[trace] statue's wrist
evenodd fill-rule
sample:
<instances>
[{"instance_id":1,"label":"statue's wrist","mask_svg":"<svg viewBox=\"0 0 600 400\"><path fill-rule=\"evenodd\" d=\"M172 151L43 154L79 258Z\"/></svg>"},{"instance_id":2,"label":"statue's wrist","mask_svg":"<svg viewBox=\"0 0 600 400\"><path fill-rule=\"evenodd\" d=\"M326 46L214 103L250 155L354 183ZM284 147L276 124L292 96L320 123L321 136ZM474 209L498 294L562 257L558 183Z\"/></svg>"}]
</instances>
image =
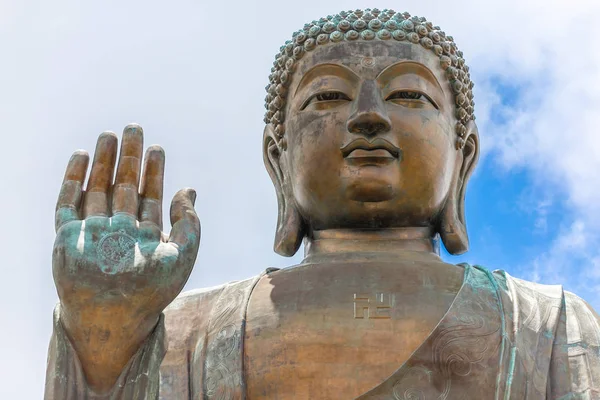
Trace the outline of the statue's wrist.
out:
<instances>
[{"instance_id":1,"label":"statue's wrist","mask_svg":"<svg viewBox=\"0 0 600 400\"><path fill-rule=\"evenodd\" d=\"M111 342L118 343L126 343L130 346L135 347L145 340L152 332L158 323L161 312L152 315L136 316L138 317L118 315L116 310L114 313L115 318L93 318L86 314L86 310L72 310L66 307L61 304L59 316L60 323L70 339L75 342L75 347L82 347L81 339L85 338L85 344L93 348L95 342L104 347L109 346Z\"/></svg>"},{"instance_id":2,"label":"statue's wrist","mask_svg":"<svg viewBox=\"0 0 600 400\"><path fill-rule=\"evenodd\" d=\"M118 378L123 372L131 358L142 348L151 336L160 320L160 314L154 318L146 318L139 323L134 323L123 326L105 321L93 322L86 318L70 315L68 311L60 309L59 322L82 366L89 388L99 394L106 393L111 390ZM81 323L83 319L87 323Z\"/></svg>"}]
</instances>

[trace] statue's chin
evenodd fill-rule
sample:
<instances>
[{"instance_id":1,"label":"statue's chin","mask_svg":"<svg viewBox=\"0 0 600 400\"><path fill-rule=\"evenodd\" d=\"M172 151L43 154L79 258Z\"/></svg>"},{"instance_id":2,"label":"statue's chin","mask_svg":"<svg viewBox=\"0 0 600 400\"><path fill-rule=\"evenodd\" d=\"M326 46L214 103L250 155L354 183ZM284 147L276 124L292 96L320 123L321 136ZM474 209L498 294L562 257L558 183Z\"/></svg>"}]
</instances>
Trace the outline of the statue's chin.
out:
<instances>
[{"instance_id":1,"label":"statue's chin","mask_svg":"<svg viewBox=\"0 0 600 400\"><path fill-rule=\"evenodd\" d=\"M362 202L381 202L391 200L396 194L396 190L387 180L379 179L375 179L365 180L363 179L358 181L354 182L347 186L346 190L346 194L350 200Z\"/></svg>"},{"instance_id":2,"label":"statue's chin","mask_svg":"<svg viewBox=\"0 0 600 400\"><path fill-rule=\"evenodd\" d=\"M380 202L387 201L397 196L399 176L398 177L399 170L390 165L380 166L370 166L362 166L344 171L342 181L346 198L354 201L363 202Z\"/></svg>"}]
</instances>

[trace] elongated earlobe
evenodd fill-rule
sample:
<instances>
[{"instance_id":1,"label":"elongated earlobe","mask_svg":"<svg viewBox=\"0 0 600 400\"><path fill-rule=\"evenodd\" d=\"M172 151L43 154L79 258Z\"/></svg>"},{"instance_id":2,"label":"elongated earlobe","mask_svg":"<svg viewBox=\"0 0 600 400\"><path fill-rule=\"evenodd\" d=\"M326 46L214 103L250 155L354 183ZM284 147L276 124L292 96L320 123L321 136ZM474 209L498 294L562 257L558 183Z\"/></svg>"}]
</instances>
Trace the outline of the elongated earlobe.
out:
<instances>
[{"instance_id":1,"label":"elongated earlobe","mask_svg":"<svg viewBox=\"0 0 600 400\"><path fill-rule=\"evenodd\" d=\"M263 159L267 170L271 178L276 190L278 205L278 216L277 227L275 236L274 251L283 256L291 257L297 252L306 233L304 221L298 211L293 198L291 189L289 185L281 165L282 141L286 139L280 139L276 136L271 124L267 124L264 131L263 142Z\"/></svg>"},{"instance_id":2,"label":"elongated earlobe","mask_svg":"<svg viewBox=\"0 0 600 400\"><path fill-rule=\"evenodd\" d=\"M479 155L479 139L477 127L474 121L471 121L467 129L465 144L462 149L457 150L462 152L462 156L455 170L452 185L445 205L440 216L438 230L445 247L449 253L456 255L466 252L469 248L469 241L466 227L465 212L465 197L467 182L473 171L477 163Z\"/></svg>"}]
</instances>

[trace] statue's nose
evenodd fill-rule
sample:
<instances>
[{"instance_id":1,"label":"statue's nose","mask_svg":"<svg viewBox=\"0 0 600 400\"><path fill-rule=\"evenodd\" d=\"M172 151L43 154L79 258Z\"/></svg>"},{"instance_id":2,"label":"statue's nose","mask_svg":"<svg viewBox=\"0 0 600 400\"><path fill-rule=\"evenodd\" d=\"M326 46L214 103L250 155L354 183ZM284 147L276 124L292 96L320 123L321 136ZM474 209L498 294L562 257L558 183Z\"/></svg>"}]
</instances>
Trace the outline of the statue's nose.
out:
<instances>
[{"instance_id":1,"label":"statue's nose","mask_svg":"<svg viewBox=\"0 0 600 400\"><path fill-rule=\"evenodd\" d=\"M363 83L361 87L352 113L347 122L347 128L349 132L366 135L373 135L386 132L391 129L391 122L387 114L385 106L378 87L375 81L369 80Z\"/></svg>"}]
</instances>

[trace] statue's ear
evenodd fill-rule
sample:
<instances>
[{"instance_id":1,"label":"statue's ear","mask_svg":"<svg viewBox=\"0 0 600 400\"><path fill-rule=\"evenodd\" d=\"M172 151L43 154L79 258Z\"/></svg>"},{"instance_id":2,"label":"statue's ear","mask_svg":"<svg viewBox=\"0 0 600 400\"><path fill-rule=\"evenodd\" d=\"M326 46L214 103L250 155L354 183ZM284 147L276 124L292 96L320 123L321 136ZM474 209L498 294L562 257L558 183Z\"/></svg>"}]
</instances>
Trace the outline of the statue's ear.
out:
<instances>
[{"instance_id":1,"label":"statue's ear","mask_svg":"<svg viewBox=\"0 0 600 400\"><path fill-rule=\"evenodd\" d=\"M468 180L475 168L479 157L479 138L478 129L474 121L470 121L465 138L465 145L459 150L458 162L454 172L453 181L445 206L440 217L438 230L445 247L449 253L456 255L461 254L467 251L469 247L469 242L466 228L465 213L465 193Z\"/></svg>"},{"instance_id":2,"label":"statue's ear","mask_svg":"<svg viewBox=\"0 0 600 400\"><path fill-rule=\"evenodd\" d=\"M263 159L267 170L271 178L276 190L278 205L278 217L274 248L275 252L283 256L291 257L297 252L305 235L305 225L301 216L297 209L287 175L281 159L282 152L285 151L285 138L282 139L277 137L271 124L267 124L264 131L263 142Z\"/></svg>"}]
</instances>

